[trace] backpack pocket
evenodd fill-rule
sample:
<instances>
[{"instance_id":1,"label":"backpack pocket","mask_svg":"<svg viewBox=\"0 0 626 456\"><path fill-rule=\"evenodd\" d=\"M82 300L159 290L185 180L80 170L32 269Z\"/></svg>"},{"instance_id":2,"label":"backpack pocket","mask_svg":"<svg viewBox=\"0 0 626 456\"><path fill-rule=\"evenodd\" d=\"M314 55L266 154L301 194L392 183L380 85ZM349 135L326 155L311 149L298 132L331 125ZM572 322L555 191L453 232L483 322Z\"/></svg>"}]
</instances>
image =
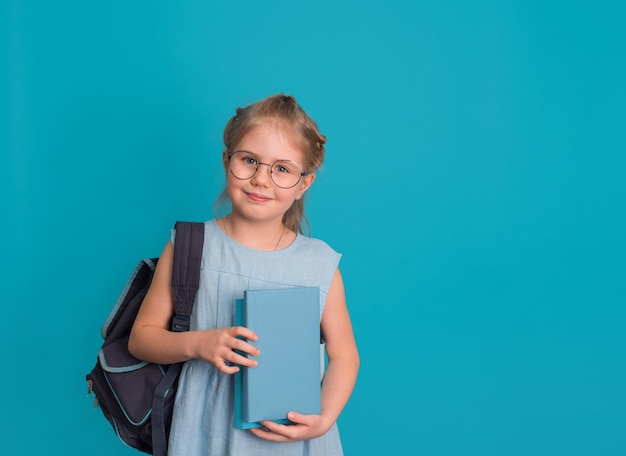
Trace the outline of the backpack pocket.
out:
<instances>
[{"instance_id":1,"label":"backpack pocket","mask_svg":"<svg viewBox=\"0 0 626 456\"><path fill-rule=\"evenodd\" d=\"M139 360L128 352L128 338L123 338L105 346L99 352L98 359L106 381L112 394L111 399L115 400L126 418L132 425L139 426L146 422L150 417L152 406L153 392L165 374L165 369L160 365Z\"/></svg>"}]
</instances>

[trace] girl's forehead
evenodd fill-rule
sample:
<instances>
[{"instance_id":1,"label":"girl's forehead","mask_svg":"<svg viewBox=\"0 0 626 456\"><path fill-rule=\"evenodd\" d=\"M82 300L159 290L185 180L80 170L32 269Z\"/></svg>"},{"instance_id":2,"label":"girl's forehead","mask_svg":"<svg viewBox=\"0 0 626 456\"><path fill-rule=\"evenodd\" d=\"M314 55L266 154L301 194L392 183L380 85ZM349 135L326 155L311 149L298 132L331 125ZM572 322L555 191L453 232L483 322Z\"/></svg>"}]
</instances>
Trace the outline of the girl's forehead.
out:
<instances>
[{"instance_id":1,"label":"girl's forehead","mask_svg":"<svg viewBox=\"0 0 626 456\"><path fill-rule=\"evenodd\" d=\"M303 153L299 142L297 136L294 131L282 122L273 120L262 120L251 128L241 139L237 144L236 149L252 152L264 159L289 159L301 163L303 158Z\"/></svg>"}]
</instances>

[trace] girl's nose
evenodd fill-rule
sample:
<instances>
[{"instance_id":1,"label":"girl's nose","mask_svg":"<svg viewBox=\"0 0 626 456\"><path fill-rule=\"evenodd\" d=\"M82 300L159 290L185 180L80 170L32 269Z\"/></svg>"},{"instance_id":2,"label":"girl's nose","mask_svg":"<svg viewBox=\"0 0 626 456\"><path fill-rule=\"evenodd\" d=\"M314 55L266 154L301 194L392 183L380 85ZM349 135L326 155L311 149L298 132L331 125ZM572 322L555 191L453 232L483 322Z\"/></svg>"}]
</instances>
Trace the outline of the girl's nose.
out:
<instances>
[{"instance_id":1,"label":"girl's nose","mask_svg":"<svg viewBox=\"0 0 626 456\"><path fill-rule=\"evenodd\" d=\"M259 163L256 171L251 180L254 185L269 186L271 185L271 176L270 172L271 170L271 166L264 163Z\"/></svg>"}]
</instances>

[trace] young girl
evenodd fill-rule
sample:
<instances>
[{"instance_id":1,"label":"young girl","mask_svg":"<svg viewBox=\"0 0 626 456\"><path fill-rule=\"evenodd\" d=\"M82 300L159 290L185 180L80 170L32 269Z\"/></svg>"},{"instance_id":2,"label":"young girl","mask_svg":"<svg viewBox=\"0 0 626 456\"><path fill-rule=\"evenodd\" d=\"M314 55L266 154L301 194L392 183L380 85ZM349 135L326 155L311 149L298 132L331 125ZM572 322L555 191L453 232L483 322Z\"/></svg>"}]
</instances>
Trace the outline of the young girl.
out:
<instances>
[{"instance_id":1,"label":"young girl","mask_svg":"<svg viewBox=\"0 0 626 456\"><path fill-rule=\"evenodd\" d=\"M191 331L179 333L168 331L173 312L171 276L175 232L162 252L151 286L134 324L128 347L137 358L157 363L173 363L186 361L180 378L169 443L169 455L314 456L343 454L336 421L352 392L359 367L359 358L345 299L343 283L338 267L340 256L322 241L302 236L301 223L304 215L303 196L315 180L315 171L323 163L326 139L293 97L279 94L238 109L225 128L222 160L226 176L226 187L220 199L230 199L232 211L226 217L206 222L200 286L191 318ZM254 369L259 353L253 343L259 339L252 328L233 326L233 307L236 298L241 298L245 289L268 289L295 286L320 286L320 330L326 343L328 363L322 384L321 415L303 415L294 410L286 417L294 424L284 425L263 421L264 428L241 430L233 427L233 374L239 370L239 365ZM237 354L234 350L245 352L249 357Z\"/></svg>"}]
</instances>

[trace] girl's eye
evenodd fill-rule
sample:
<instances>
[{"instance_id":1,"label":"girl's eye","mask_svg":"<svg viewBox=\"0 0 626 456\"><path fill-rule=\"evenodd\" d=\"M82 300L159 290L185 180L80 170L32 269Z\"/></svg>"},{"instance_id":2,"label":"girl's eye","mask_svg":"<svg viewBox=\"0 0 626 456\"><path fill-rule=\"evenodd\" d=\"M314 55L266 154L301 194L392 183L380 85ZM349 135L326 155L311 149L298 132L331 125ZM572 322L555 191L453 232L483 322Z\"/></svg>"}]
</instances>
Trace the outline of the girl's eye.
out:
<instances>
[{"instance_id":1,"label":"girl's eye","mask_svg":"<svg viewBox=\"0 0 626 456\"><path fill-rule=\"evenodd\" d=\"M242 157L242 159L245 164L257 166L257 161L254 157L248 156L244 156L246 157Z\"/></svg>"},{"instance_id":2,"label":"girl's eye","mask_svg":"<svg viewBox=\"0 0 626 456\"><path fill-rule=\"evenodd\" d=\"M284 163L276 163L274 166L274 171L280 173L290 173L292 172L291 168L288 164Z\"/></svg>"}]
</instances>

